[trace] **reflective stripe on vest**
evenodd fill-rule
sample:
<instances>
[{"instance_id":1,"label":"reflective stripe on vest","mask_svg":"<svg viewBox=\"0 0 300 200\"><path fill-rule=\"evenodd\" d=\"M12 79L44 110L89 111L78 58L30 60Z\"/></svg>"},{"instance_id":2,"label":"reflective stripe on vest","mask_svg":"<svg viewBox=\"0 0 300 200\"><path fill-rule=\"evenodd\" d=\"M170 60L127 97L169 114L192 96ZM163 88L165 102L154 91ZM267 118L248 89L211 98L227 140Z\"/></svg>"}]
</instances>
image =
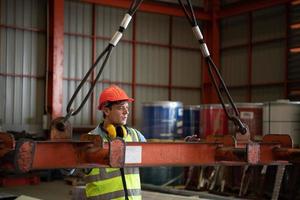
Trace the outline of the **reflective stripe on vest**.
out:
<instances>
[{"instance_id":1,"label":"reflective stripe on vest","mask_svg":"<svg viewBox=\"0 0 300 200\"><path fill-rule=\"evenodd\" d=\"M121 176L119 168L95 168L85 177L86 185L86 193L87 199L92 200L98 200L114 199L118 200L125 199L125 195ZM124 168L128 194L130 200L141 200L141 190L139 172L139 168ZM139 137L134 129L128 128L128 135L124 140L127 142L134 142L139 141Z\"/></svg>"},{"instance_id":2,"label":"reflective stripe on vest","mask_svg":"<svg viewBox=\"0 0 300 200\"><path fill-rule=\"evenodd\" d=\"M94 182L100 180L104 180L112 178L119 176L121 176L119 168L99 168L99 169L98 173L94 175L90 175L85 177L85 182L88 183ZM124 168L124 171L126 175L129 174L139 174L139 172L138 168ZM110 169L114 169L116 170L109 171L107 170Z\"/></svg>"}]
</instances>

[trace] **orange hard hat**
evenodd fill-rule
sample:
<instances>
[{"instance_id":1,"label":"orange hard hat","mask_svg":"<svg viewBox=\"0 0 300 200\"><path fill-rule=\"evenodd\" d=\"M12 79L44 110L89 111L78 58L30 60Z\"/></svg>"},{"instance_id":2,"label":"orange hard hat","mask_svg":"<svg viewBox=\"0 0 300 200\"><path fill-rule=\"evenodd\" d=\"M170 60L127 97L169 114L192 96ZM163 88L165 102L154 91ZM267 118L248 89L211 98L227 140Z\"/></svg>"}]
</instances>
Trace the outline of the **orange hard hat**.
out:
<instances>
[{"instance_id":1,"label":"orange hard hat","mask_svg":"<svg viewBox=\"0 0 300 200\"><path fill-rule=\"evenodd\" d=\"M101 110L104 103L109 102L122 101L124 101L122 100L131 102L135 100L133 99L128 97L128 96L125 91L116 85L112 85L105 89L104 89L100 95L99 100L98 109Z\"/></svg>"}]
</instances>

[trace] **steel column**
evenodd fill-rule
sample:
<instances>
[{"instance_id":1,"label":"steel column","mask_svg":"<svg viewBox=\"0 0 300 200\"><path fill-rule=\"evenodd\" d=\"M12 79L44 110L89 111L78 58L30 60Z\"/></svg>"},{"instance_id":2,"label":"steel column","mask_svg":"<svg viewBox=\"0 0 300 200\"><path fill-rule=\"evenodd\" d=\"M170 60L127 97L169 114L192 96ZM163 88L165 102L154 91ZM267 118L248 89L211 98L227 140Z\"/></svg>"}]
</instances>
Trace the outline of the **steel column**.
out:
<instances>
[{"instance_id":1,"label":"steel column","mask_svg":"<svg viewBox=\"0 0 300 200\"><path fill-rule=\"evenodd\" d=\"M168 47L169 51L169 55L168 60L169 58L169 62L168 69L169 67L168 73L169 77L168 75L168 100L171 100L172 98L172 70L173 66L171 65L173 64L172 61L173 54L172 41L172 36L173 22L173 18L171 15L169 18L169 48Z\"/></svg>"},{"instance_id":2,"label":"steel column","mask_svg":"<svg viewBox=\"0 0 300 200\"><path fill-rule=\"evenodd\" d=\"M285 72L284 79L284 90L285 98L288 99L288 93L289 95L288 86L288 61L289 49L288 44L289 28L290 28L289 23L289 6L287 3L285 6L285 20L286 24L285 39L285 61L284 74Z\"/></svg>"},{"instance_id":3,"label":"steel column","mask_svg":"<svg viewBox=\"0 0 300 200\"><path fill-rule=\"evenodd\" d=\"M208 47L210 47L210 51L213 59L216 65L219 66L220 62L220 36L219 21L217 17L217 13L219 8L219 0L214 0L213 3L212 1L213 5L211 8L206 8L207 10L211 10L212 14L212 19L210 24L208 23L206 24L204 32L204 38L207 42ZM202 103L206 104L207 103L218 103L219 101L218 97L213 85L212 86L212 81L208 72L208 68L207 64L203 61L202 74L202 96L201 94ZM209 6L208 2L205 6ZM210 36L212 37L207 37Z\"/></svg>"},{"instance_id":4,"label":"steel column","mask_svg":"<svg viewBox=\"0 0 300 200\"><path fill-rule=\"evenodd\" d=\"M132 82L131 86L132 90L132 98L135 99L136 93L136 52L136 20L137 20L136 16L137 15L133 16L132 25ZM132 102L132 114L131 112L132 126L136 125L135 124L135 102Z\"/></svg>"},{"instance_id":5,"label":"steel column","mask_svg":"<svg viewBox=\"0 0 300 200\"><path fill-rule=\"evenodd\" d=\"M251 87L252 83L252 51L253 47L252 40L252 33L253 29L252 24L252 13L249 13L248 16L248 34L249 32L248 39L248 72L248 81L247 79L248 84L247 88L248 96L248 101L251 102L252 100L252 91Z\"/></svg>"},{"instance_id":6,"label":"steel column","mask_svg":"<svg viewBox=\"0 0 300 200\"><path fill-rule=\"evenodd\" d=\"M95 63L96 59L96 41L97 43L96 34L96 12L95 5L92 5L92 63ZM94 100L97 98L96 97L95 92L97 95L98 91L93 91L91 95L91 108L90 106L91 112L91 123L94 124L99 122L96 122L96 113L95 108L99 107L94 105L96 104L94 103L96 102L97 105L97 101ZM92 82L91 85L95 80L95 70L94 70L91 75Z\"/></svg>"},{"instance_id":7,"label":"steel column","mask_svg":"<svg viewBox=\"0 0 300 200\"><path fill-rule=\"evenodd\" d=\"M63 70L64 48L64 1L58 0L53 0L49 2L50 6L50 13L49 36L49 70L48 74L49 78L48 89L48 99L49 105L46 105L50 108L48 109L51 113L51 117L56 118L62 115L63 89Z\"/></svg>"}]
</instances>

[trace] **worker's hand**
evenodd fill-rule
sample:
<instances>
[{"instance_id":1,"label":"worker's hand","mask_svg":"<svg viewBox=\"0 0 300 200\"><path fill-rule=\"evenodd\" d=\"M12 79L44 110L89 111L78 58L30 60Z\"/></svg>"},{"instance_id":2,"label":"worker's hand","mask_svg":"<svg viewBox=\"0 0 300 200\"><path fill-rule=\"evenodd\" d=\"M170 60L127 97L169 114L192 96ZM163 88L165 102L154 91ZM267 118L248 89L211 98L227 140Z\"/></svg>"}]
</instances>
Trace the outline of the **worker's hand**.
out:
<instances>
[{"instance_id":1,"label":"worker's hand","mask_svg":"<svg viewBox=\"0 0 300 200\"><path fill-rule=\"evenodd\" d=\"M199 142L200 140L200 138L196 135L191 135L193 136L188 136L184 138L184 141L189 142Z\"/></svg>"}]
</instances>

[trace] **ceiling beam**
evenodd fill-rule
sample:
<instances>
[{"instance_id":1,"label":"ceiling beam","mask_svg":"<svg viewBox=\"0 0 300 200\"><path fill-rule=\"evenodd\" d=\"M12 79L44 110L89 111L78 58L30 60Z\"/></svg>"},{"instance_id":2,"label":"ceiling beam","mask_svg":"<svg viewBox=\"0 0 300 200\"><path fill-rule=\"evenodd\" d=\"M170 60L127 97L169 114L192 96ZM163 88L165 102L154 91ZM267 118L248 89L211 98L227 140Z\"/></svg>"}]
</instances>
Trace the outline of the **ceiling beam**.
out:
<instances>
[{"instance_id":1,"label":"ceiling beam","mask_svg":"<svg viewBox=\"0 0 300 200\"><path fill-rule=\"evenodd\" d=\"M260 0L258 1L253 1L249 3L245 3L230 7L231 8L225 8L220 10L218 17L221 18L223 18L241 14L258 10L274 6L287 3L292 2L292 0Z\"/></svg>"},{"instance_id":2,"label":"ceiling beam","mask_svg":"<svg viewBox=\"0 0 300 200\"><path fill-rule=\"evenodd\" d=\"M184 13L179 5L178 6L174 5L168 5L165 3L155 3L146 2L142 3L139 9L139 11L149 12L174 16L185 16ZM122 8L127 9L129 8L132 2L132 0L80 0L83 2L92 3L107 6ZM202 11L198 9L195 9L195 14L197 19L202 20L211 20L211 16L208 12Z\"/></svg>"}]
</instances>

